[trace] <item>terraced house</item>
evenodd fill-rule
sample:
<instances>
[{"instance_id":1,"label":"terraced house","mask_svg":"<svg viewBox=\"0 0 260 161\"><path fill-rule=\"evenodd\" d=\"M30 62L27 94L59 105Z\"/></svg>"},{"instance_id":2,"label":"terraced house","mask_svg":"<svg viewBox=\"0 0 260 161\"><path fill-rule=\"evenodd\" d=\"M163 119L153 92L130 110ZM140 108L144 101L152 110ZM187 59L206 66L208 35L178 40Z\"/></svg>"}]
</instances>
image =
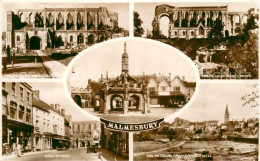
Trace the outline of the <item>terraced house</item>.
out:
<instances>
[{"instance_id":1,"label":"terraced house","mask_svg":"<svg viewBox=\"0 0 260 161\"><path fill-rule=\"evenodd\" d=\"M23 150L32 150L32 134L34 129L32 121L32 99L33 93L32 88L29 84L20 82L2 82L2 142L3 152L7 150L14 152L16 147L18 143L22 145Z\"/></svg>"}]
</instances>

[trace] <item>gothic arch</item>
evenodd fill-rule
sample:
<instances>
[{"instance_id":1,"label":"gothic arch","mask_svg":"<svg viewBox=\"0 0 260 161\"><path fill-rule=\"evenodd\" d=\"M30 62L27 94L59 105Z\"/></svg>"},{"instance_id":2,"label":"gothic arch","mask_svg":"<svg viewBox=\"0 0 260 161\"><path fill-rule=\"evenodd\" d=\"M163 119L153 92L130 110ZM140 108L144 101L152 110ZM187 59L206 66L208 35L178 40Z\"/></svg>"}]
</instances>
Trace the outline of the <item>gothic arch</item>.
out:
<instances>
[{"instance_id":1,"label":"gothic arch","mask_svg":"<svg viewBox=\"0 0 260 161\"><path fill-rule=\"evenodd\" d=\"M111 96L110 106L110 110L115 111L123 111L124 104L123 97L123 96L116 94L115 94Z\"/></svg>"},{"instance_id":2,"label":"gothic arch","mask_svg":"<svg viewBox=\"0 0 260 161\"><path fill-rule=\"evenodd\" d=\"M196 27L197 25L197 13L195 10L192 15L192 17L190 21L190 27Z\"/></svg>"},{"instance_id":3,"label":"gothic arch","mask_svg":"<svg viewBox=\"0 0 260 161\"><path fill-rule=\"evenodd\" d=\"M35 17L33 16L35 16L34 13L30 13L29 16L29 24L33 24L34 22Z\"/></svg>"},{"instance_id":4,"label":"gothic arch","mask_svg":"<svg viewBox=\"0 0 260 161\"><path fill-rule=\"evenodd\" d=\"M57 19L59 24L60 24L64 23L64 19L62 14L60 13L59 12L58 17Z\"/></svg>"},{"instance_id":5,"label":"gothic arch","mask_svg":"<svg viewBox=\"0 0 260 161\"><path fill-rule=\"evenodd\" d=\"M130 98L129 101L129 105L130 109L135 110L139 110L140 108L140 97L137 95L134 94L129 97Z\"/></svg>"},{"instance_id":6,"label":"gothic arch","mask_svg":"<svg viewBox=\"0 0 260 161\"><path fill-rule=\"evenodd\" d=\"M81 33L80 33L77 38L77 44L84 44L84 35Z\"/></svg>"},{"instance_id":7,"label":"gothic arch","mask_svg":"<svg viewBox=\"0 0 260 161\"><path fill-rule=\"evenodd\" d=\"M54 23L54 18L51 12L50 14L49 12L48 17L48 26L52 26Z\"/></svg>"},{"instance_id":8,"label":"gothic arch","mask_svg":"<svg viewBox=\"0 0 260 161\"><path fill-rule=\"evenodd\" d=\"M91 29L91 28L94 24L94 17L89 11L87 14L87 28L88 30Z\"/></svg>"},{"instance_id":9,"label":"gothic arch","mask_svg":"<svg viewBox=\"0 0 260 161\"><path fill-rule=\"evenodd\" d=\"M77 21L79 24L83 22L82 14L79 12L77 14Z\"/></svg>"},{"instance_id":10,"label":"gothic arch","mask_svg":"<svg viewBox=\"0 0 260 161\"><path fill-rule=\"evenodd\" d=\"M20 19L22 23L25 22L26 22L26 18L24 13L21 13L20 15Z\"/></svg>"},{"instance_id":11,"label":"gothic arch","mask_svg":"<svg viewBox=\"0 0 260 161\"><path fill-rule=\"evenodd\" d=\"M184 12L186 13L183 13L183 18L181 23L181 27L188 27L188 12Z\"/></svg>"}]
</instances>

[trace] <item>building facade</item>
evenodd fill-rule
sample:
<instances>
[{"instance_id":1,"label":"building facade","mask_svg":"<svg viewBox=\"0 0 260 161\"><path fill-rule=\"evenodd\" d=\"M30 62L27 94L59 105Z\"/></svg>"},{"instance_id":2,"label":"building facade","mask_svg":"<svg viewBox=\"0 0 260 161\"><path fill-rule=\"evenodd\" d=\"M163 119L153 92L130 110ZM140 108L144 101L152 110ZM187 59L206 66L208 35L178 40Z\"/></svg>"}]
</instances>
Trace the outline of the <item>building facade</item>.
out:
<instances>
[{"instance_id":1,"label":"building facade","mask_svg":"<svg viewBox=\"0 0 260 161\"><path fill-rule=\"evenodd\" d=\"M33 105L33 123L34 127L33 142L34 151L40 151L53 148L52 147L52 133L50 133L50 122L53 120L50 120L50 106L39 98L39 92L37 89L35 92L34 90Z\"/></svg>"},{"instance_id":2,"label":"building facade","mask_svg":"<svg viewBox=\"0 0 260 161\"><path fill-rule=\"evenodd\" d=\"M33 131L32 112L32 100L33 93L32 88L29 84L20 82L2 82L2 137L3 151L9 149L14 152L17 144L21 144L22 148L26 151L28 150L32 150L32 135Z\"/></svg>"},{"instance_id":3,"label":"building facade","mask_svg":"<svg viewBox=\"0 0 260 161\"><path fill-rule=\"evenodd\" d=\"M225 37L232 36L236 36L242 30L243 24L247 22L247 13L241 12L228 12L228 6L218 6L184 7L177 7L163 4L156 6L154 19L152 23L153 29L153 35L155 38L161 35L160 26L160 19L163 17L169 17L169 27L168 32L169 38L183 38L187 39L196 38L207 38L209 32L212 28L215 23L223 24L223 34Z\"/></svg>"},{"instance_id":4,"label":"building facade","mask_svg":"<svg viewBox=\"0 0 260 161\"><path fill-rule=\"evenodd\" d=\"M127 132L114 131L103 127L105 126L102 123L101 130L102 128L101 135L101 147L104 148L108 149L108 150L113 152L117 155L123 156L124 157L128 157L129 151L129 133Z\"/></svg>"},{"instance_id":5,"label":"building facade","mask_svg":"<svg viewBox=\"0 0 260 161\"><path fill-rule=\"evenodd\" d=\"M49 46L51 33L50 31L54 31L57 35L63 42L65 47L69 46L70 47L75 45L84 44L93 44L95 40L104 38L103 32L101 34L102 27L108 27L113 28L118 25L118 13L109 11L104 7L97 8L55 8L33 9L20 9L15 13L11 11L7 11L7 33L6 45L10 47L17 47L23 49L45 49Z\"/></svg>"},{"instance_id":6,"label":"building facade","mask_svg":"<svg viewBox=\"0 0 260 161\"><path fill-rule=\"evenodd\" d=\"M91 86L91 80L88 80L88 84L87 88L76 88L78 87L74 88L70 88L71 95L73 99L77 104L79 106L82 108L89 108L91 107L92 99L91 101L92 95L92 90L90 84Z\"/></svg>"},{"instance_id":7,"label":"building facade","mask_svg":"<svg viewBox=\"0 0 260 161\"><path fill-rule=\"evenodd\" d=\"M92 145L95 145L100 143L101 131L101 123L97 121L74 121L72 122L73 126L73 146L74 148L87 147L92 147Z\"/></svg>"},{"instance_id":8,"label":"building facade","mask_svg":"<svg viewBox=\"0 0 260 161\"><path fill-rule=\"evenodd\" d=\"M60 148L60 146L65 146L65 142L68 147L70 143L70 138L65 138L65 110L61 108L59 104L52 104L50 105L40 99L38 90L36 90L35 92L34 90L33 107L33 122L34 126L33 143L34 150L40 150L53 149Z\"/></svg>"}]
</instances>

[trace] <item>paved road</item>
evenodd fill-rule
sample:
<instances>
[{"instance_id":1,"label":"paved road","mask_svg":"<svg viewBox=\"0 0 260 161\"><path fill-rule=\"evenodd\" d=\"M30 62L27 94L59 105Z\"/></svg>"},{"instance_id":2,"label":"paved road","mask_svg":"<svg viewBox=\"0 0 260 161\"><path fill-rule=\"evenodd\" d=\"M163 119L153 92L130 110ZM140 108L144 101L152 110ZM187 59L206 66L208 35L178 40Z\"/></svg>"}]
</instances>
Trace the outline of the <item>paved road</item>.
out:
<instances>
[{"instance_id":1,"label":"paved road","mask_svg":"<svg viewBox=\"0 0 260 161\"><path fill-rule=\"evenodd\" d=\"M41 57L42 60L44 65L47 69L48 70L50 75L55 78L61 78L63 75L65 71L66 67L66 66L58 61L51 58L46 54L39 50L36 50L37 53L39 57Z\"/></svg>"},{"instance_id":2,"label":"paved road","mask_svg":"<svg viewBox=\"0 0 260 161\"><path fill-rule=\"evenodd\" d=\"M19 158L20 157L15 156L11 158L1 158L5 160L2 161L114 161L115 159L115 154L105 149L102 149L101 155L102 154L101 158L99 158L98 153L93 153L91 152L87 153L85 148L80 148L78 149L71 149L64 151L56 151L56 150L44 152L36 153L38 152L34 153L26 154L26 153ZM117 161L128 160L118 156L116 156Z\"/></svg>"}]
</instances>

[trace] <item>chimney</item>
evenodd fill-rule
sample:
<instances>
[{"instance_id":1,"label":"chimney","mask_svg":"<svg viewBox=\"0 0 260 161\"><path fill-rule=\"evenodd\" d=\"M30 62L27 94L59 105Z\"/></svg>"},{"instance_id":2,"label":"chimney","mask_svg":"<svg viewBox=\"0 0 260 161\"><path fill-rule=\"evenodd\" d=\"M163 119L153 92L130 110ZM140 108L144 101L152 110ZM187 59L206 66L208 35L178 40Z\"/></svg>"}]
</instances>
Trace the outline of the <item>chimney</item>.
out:
<instances>
[{"instance_id":1,"label":"chimney","mask_svg":"<svg viewBox=\"0 0 260 161\"><path fill-rule=\"evenodd\" d=\"M33 93L34 97L38 99L39 99L39 95L40 91L38 90L34 90Z\"/></svg>"},{"instance_id":2,"label":"chimney","mask_svg":"<svg viewBox=\"0 0 260 161\"><path fill-rule=\"evenodd\" d=\"M55 104L55 110L59 111L60 113L60 105L59 104Z\"/></svg>"},{"instance_id":3,"label":"chimney","mask_svg":"<svg viewBox=\"0 0 260 161\"><path fill-rule=\"evenodd\" d=\"M171 82L171 73L169 73L169 79Z\"/></svg>"},{"instance_id":4,"label":"chimney","mask_svg":"<svg viewBox=\"0 0 260 161\"><path fill-rule=\"evenodd\" d=\"M182 80L185 81L185 76L184 77L183 75Z\"/></svg>"},{"instance_id":5,"label":"chimney","mask_svg":"<svg viewBox=\"0 0 260 161\"><path fill-rule=\"evenodd\" d=\"M61 114L64 115L65 115L65 109L61 109Z\"/></svg>"},{"instance_id":6,"label":"chimney","mask_svg":"<svg viewBox=\"0 0 260 161\"><path fill-rule=\"evenodd\" d=\"M108 71L106 71L106 78L108 81Z\"/></svg>"},{"instance_id":7,"label":"chimney","mask_svg":"<svg viewBox=\"0 0 260 161\"><path fill-rule=\"evenodd\" d=\"M50 104L50 105L52 108L53 110L54 108L54 104Z\"/></svg>"}]
</instances>

